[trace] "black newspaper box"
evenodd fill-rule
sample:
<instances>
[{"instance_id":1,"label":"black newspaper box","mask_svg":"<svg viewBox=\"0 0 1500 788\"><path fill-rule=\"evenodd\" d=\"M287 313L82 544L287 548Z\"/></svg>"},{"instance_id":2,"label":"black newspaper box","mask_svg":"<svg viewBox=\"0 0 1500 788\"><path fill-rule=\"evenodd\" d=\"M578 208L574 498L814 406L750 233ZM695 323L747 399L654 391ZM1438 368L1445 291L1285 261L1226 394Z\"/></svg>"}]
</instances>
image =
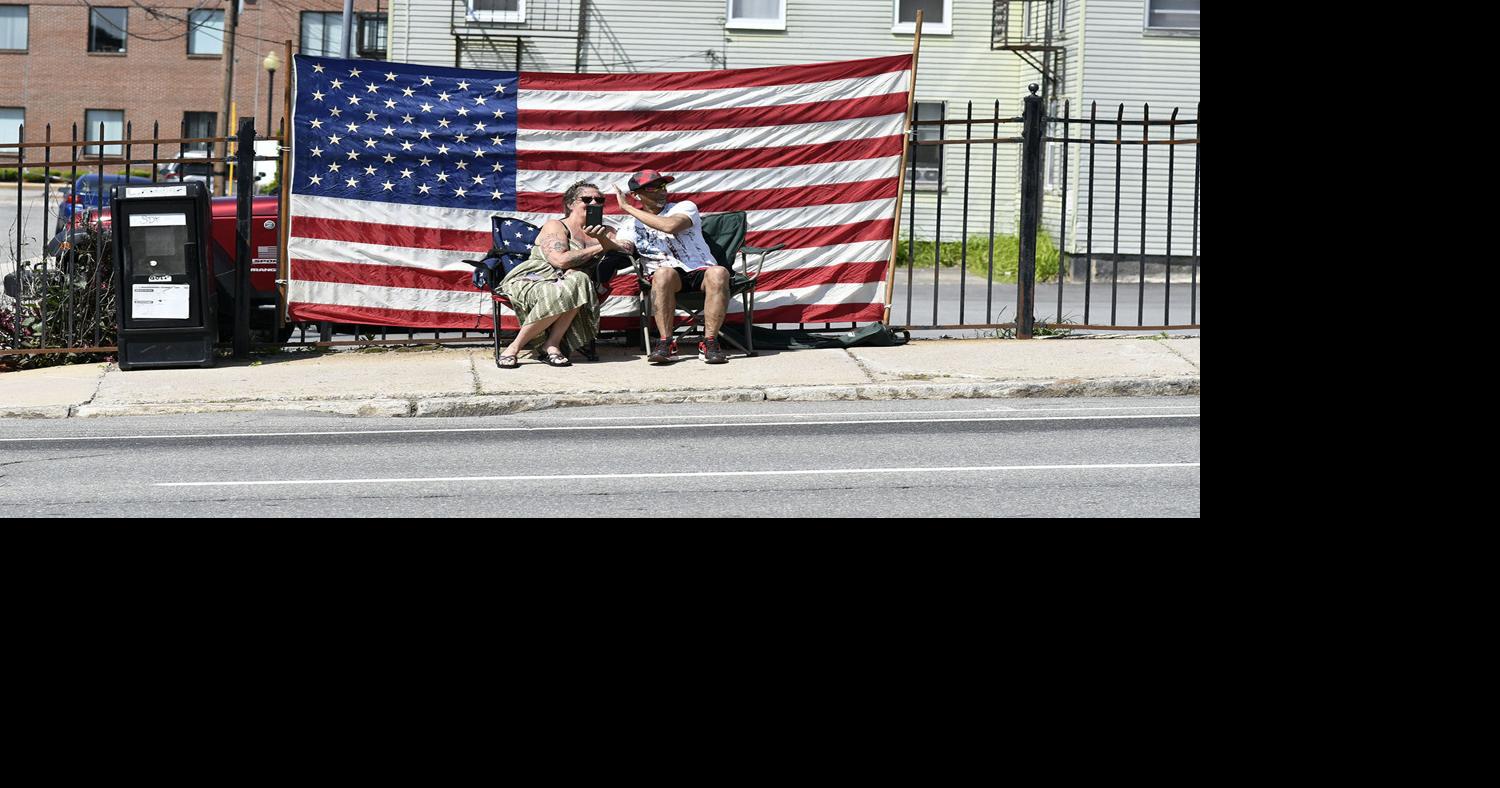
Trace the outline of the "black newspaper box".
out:
<instances>
[{"instance_id":1,"label":"black newspaper box","mask_svg":"<svg viewBox=\"0 0 1500 788\"><path fill-rule=\"evenodd\" d=\"M112 199L113 257L118 310L118 366L123 370L152 367L213 367L218 336L214 280L209 267L211 203L203 183L189 182L170 185L114 185Z\"/></svg>"}]
</instances>

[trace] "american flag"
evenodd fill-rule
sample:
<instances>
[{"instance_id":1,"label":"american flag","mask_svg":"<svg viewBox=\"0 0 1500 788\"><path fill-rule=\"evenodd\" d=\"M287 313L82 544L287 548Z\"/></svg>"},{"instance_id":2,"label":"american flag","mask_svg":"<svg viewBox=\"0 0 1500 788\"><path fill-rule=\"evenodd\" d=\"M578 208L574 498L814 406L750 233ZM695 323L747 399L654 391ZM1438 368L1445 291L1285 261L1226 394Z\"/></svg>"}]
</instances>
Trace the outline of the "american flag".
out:
<instances>
[{"instance_id":1,"label":"american flag","mask_svg":"<svg viewBox=\"0 0 1500 788\"><path fill-rule=\"evenodd\" d=\"M694 200L702 213L748 211L748 246L788 245L767 258L754 306L757 324L881 320L894 225L911 55L784 67L669 73L587 74L488 71L297 55L294 64L288 302L290 319L450 329L490 327L490 300L471 284L472 267L460 261L491 248L491 215L513 216L537 225L561 215L561 193L579 179L594 182L608 195L606 221L617 226L627 218L614 203L613 187L645 167L675 176L671 200ZM617 275L601 308L604 329L629 329L638 325L634 275ZM736 321L741 305L732 298L729 320Z\"/></svg>"}]
</instances>

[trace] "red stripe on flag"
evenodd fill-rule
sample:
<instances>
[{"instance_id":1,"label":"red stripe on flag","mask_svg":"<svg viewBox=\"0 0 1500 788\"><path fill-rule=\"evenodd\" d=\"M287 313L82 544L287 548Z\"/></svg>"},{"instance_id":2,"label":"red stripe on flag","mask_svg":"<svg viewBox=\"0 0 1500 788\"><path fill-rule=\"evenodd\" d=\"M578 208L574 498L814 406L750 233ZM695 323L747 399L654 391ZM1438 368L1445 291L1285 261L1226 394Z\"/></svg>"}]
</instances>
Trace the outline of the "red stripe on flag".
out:
<instances>
[{"instance_id":1,"label":"red stripe on flag","mask_svg":"<svg viewBox=\"0 0 1500 788\"><path fill-rule=\"evenodd\" d=\"M873 76L907 70L912 66L910 54L859 60L817 64L692 72L593 74L535 72L519 72L519 88L520 92L543 90L566 91L635 91L704 90L811 83Z\"/></svg>"},{"instance_id":2,"label":"red stripe on flag","mask_svg":"<svg viewBox=\"0 0 1500 788\"><path fill-rule=\"evenodd\" d=\"M819 247L873 241L891 240L895 219L879 219L840 225L746 232L745 245L766 248L783 242L788 249Z\"/></svg>"},{"instance_id":3,"label":"red stripe on flag","mask_svg":"<svg viewBox=\"0 0 1500 788\"><path fill-rule=\"evenodd\" d=\"M859 202L896 197L899 177L863 181L796 187L709 192L673 192L669 198L673 201L692 200L705 214L743 210L764 210ZM518 211L526 213L558 213L562 192L523 192L518 195ZM612 202L607 207L607 213L620 213Z\"/></svg>"},{"instance_id":4,"label":"red stripe on flag","mask_svg":"<svg viewBox=\"0 0 1500 788\"><path fill-rule=\"evenodd\" d=\"M702 110L668 110L658 111L518 110L518 127L527 130L573 130L603 132L658 132L760 127L786 124L788 118L796 118L797 124L854 119L904 113L907 108L908 94L903 92L882 95L815 103Z\"/></svg>"},{"instance_id":5,"label":"red stripe on flag","mask_svg":"<svg viewBox=\"0 0 1500 788\"><path fill-rule=\"evenodd\" d=\"M291 258L291 277L296 280L430 290L458 291L473 290L472 269L466 266L464 270L434 270L408 267L338 262Z\"/></svg>"},{"instance_id":6,"label":"red stripe on flag","mask_svg":"<svg viewBox=\"0 0 1500 788\"><path fill-rule=\"evenodd\" d=\"M289 318L295 321L326 321L351 324L405 327L409 326L427 329L475 329L486 330L492 328L491 316L428 311L399 310L370 307L358 307L300 302L289 303Z\"/></svg>"},{"instance_id":7,"label":"red stripe on flag","mask_svg":"<svg viewBox=\"0 0 1500 788\"><path fill-rule=\"evenodd\" d=\"M517 152L517 168L524 170L603 172L631 172L649 168L671 173L692 170L724 170L797 166L821 163L870 159L900 155L903 142L901 134L883 137L797 145L716 150L675 151L650 153L636 152L539 151L523 150Z\"/></svg>"},{"instance_id":8,"label":"red stripe on flag","mask_svg":"<svg viewBox=\"0 0 1500 788\"><path fill-rule=\"evenodd\" d=\"M842 264L762 273L758 280L756 289L759 294L770 291L839 284L862 284L884 281L887 261Z\"/></svg>"},{"instance_id":9,"label":"red stripe on flag","mask_svg":"<svg viewBox=\"0 0 1500 788\"><path fill-rule=\"evenodd\" d=\"M294 215L292 237L349 242L369 243L403 247L464 251L469 250L487 251L493 242L491 232L413 226L323 218Z\"/></svg>"}]
</instances>

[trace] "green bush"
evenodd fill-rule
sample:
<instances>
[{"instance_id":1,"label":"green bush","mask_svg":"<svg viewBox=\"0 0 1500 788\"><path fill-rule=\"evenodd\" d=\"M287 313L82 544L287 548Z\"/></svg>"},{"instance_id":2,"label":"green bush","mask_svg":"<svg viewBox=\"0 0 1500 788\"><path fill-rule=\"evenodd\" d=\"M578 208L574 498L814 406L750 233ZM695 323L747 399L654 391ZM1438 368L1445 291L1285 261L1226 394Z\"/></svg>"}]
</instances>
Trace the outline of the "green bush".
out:
<instances>
[{"instance_id":1,"label":"green bush","mask_svg":"<svg viewBox=\"0 0 1500 788\"><path fill-rule=\"evenodd\" d=\"M116 293L113 285L110 242L107 235L101 243L91 234L45 269L23 268L20 272L20 299L0 307L0 350L41 347L44 335L47 347L102 347L116 345ZM0 362L13 370L109 360L113 354L46 353L0 357Z\"/></svg>"},{"instance_id":2,"label":"green bush","mask_svg":"<svg viewBox=\"0 0 1500 788\"><path fill-rule=\"evenodd\" d=\"M27 167L24 177L25 182L32 183L43 183L46 179L44 168ZM69 180L69 176L73 171L71 167L62 169L52 167L51 172L55 183L66 184ZM17 168L0 168L0 182L14 183L16 179ZM151 169L130 169L128 174L147 178L151 178ZM98 171L92 168L81 167L77 169L78 176ZM106 172L112 174L116 172L116 168L106 167Z\"/></svg>"},{"instance_id":3,"label":"green bush","mask_svg":"<svg viewBox=\"0 0 1500 788\"><path fill-rule=\"evenodd\" d=\"M32 183L43 183L46 179L45 174L42 170L38 169L27 168L24 177L25 182ZM5 182L14 183L16 180L17 168L0 168L0 182ZM58 171L54 169L53 172L54 178L58 177Z\"/></svg>"},{"instance_id":4,"label":"green bush","mask_svg":"<svg viewBox=\"0 0 1500 788\"><path fill-rule=\"evenodd\" d=\"M970 236L965 244L957 241L943 242L937 254L944 269L956 267L966 258L967 272L983 276L989 271L990 239L986 236ZM1007 235L995 235L993 241L993 275L996 282L1015 283L1019 253L1019 237ZM1059 253L1049 236L1039 232L1036 265L1036 281L1055 281L1059 266ZM913 245L902 239L897 250L897 269L906 267L909 247L914 246L915 268L931 268L935 259L934 242L918 240Z\"/></svg>"}]
</instances>

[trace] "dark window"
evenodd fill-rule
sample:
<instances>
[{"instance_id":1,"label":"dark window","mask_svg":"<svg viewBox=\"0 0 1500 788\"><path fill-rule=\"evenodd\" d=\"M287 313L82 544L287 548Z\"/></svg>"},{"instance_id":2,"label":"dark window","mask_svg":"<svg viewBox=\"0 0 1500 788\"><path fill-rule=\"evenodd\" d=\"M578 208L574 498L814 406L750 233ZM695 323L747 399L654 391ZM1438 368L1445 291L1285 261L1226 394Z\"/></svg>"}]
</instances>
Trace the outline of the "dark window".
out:
<instances>
[{"instance_id":1,"label":"dark window","mask_svg":"<svg viewBox=\"0 0 1500 788\"><path fill-rule=\"evenodd\" d=\"M387 53L387 34L388 24L387 15L383 13L379 14L361 13L359 19L357 45L357 53L360 57L385 60Z\"/></svg>"},{"instance_id":2,"label":"dark window","mask_svg":"<svg viewBox=\"0 0 1500 788\"><path fill-rule=\"evenodd\" d=\"M126 53L126 43L128 19L128 8L92 8L90 15L89 44L88 51L98 53Z\"/></svg>"},{"instance_id":3,"label":"dark window","mask_svg":"<svg viewBox=\"0 0 1500 788\"><path fill-rule=\"evenodd\" d=\"M213 112L184 112L184 134L186 138L202 138L215 136L217 113ZM188 150L211 151L213 143L191 143L184 147Z\"/></svg>"},{"instance_id":4,"label":"dark window","mask_svg":"<svg viewBox=\"0 0 1500 788\"><path fill-rule=\"evenodd\" d=\"M909 155L915 166L917 189L935 189L941 187L941 177L940 168L943 148L939 146L912 145ZM914 121L945 120L945 102L916 102ZM917 126L917 141L939 140L943 135L942 126ZM910 178L912 164L909 162L906 177Z\"/></svg>"}]
</instances>

